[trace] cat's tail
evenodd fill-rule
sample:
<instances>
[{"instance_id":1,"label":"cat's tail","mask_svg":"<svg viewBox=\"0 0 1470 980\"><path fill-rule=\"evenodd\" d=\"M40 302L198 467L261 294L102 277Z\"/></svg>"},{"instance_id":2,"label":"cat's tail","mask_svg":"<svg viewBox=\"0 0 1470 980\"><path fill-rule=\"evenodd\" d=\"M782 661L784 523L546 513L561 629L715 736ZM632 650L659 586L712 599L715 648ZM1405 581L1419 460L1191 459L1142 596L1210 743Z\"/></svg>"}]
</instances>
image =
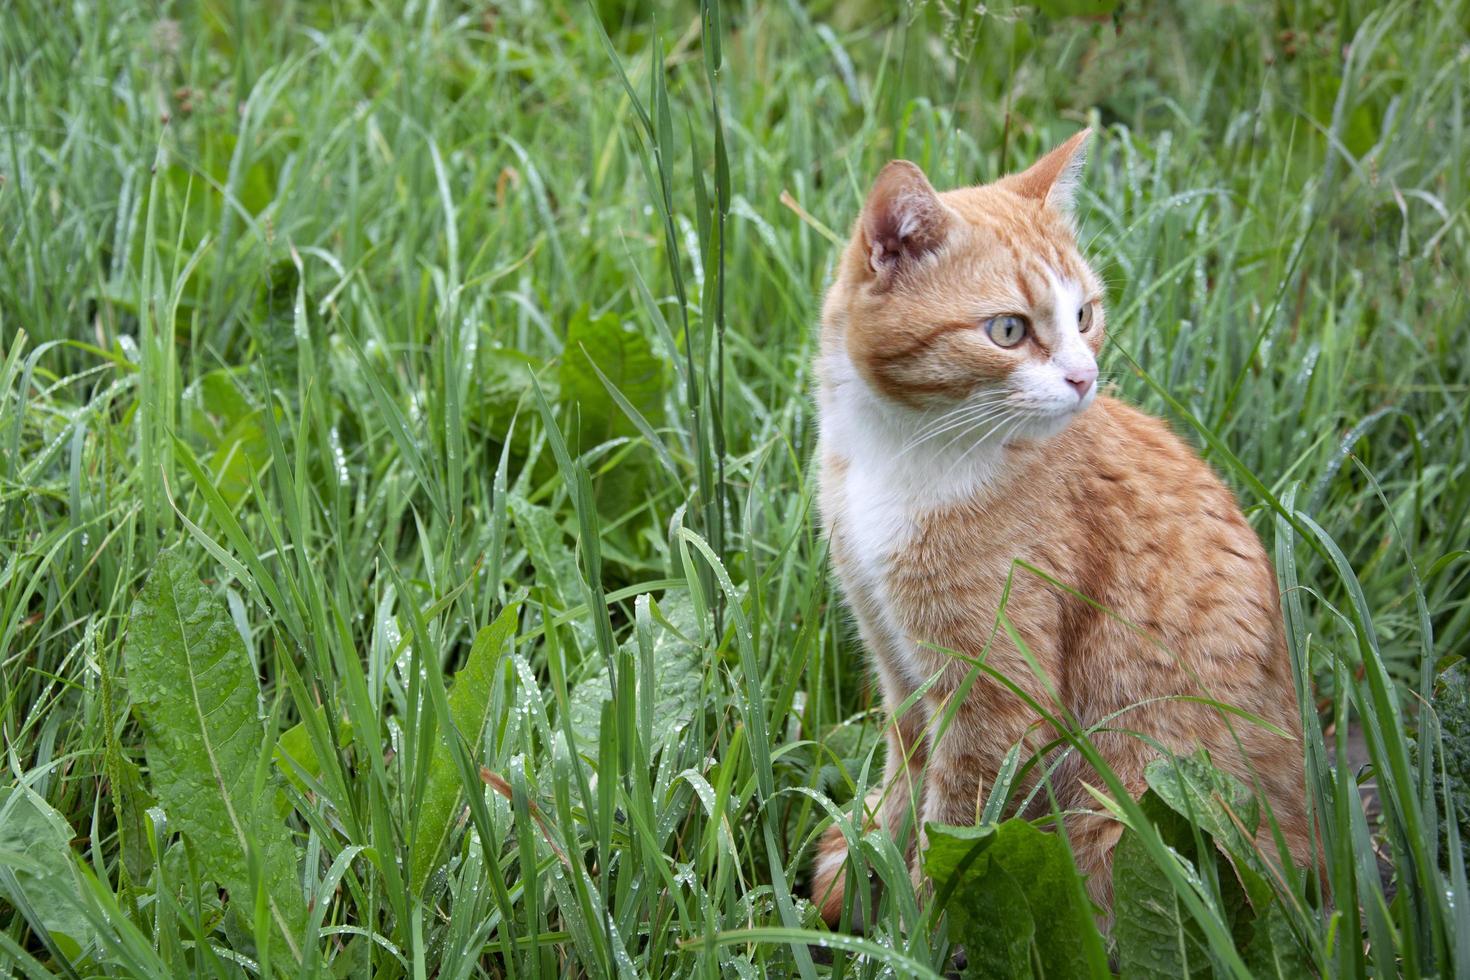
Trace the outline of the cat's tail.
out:
<instances>
[{"instance_id":1,"label":"cat's tail","mask_svg":"<svg viewBox=\"0 0 1470 980\"><path fill-rule=\"evenodd\" d=\"M845 895L846 867L848 852L847 841L839 826L835 824L827 829L820 842L814 864L810 896L829 928L836 928L841 917Z\"/></svg>"},{"instance_id":2,"label":"cat's tail","mask_svg":"<svg viewBox=\"0 0 1470 980\"><path fill-rule=\"evenodd\" d=\"M841 825L834 823L822 836L813 865L810 897L829 927L835 928L841 919L846 895L848 844ZM863 834L880 825L881 806L886 794L881 787L873 790L864 801ZM863 922L864 909L871 905L872 893L855 895L850 923L860 929Z\"/></svg>"}]
</instances>

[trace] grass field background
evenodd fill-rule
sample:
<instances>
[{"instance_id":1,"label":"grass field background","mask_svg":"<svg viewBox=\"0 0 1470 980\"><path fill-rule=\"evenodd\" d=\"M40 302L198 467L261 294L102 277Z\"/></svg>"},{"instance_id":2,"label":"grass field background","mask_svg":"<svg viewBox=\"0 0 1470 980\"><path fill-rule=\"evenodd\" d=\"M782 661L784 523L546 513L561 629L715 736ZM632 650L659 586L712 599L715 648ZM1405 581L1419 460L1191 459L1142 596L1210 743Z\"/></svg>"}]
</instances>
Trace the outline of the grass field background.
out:
<instances>
[{"instance_id":1,"label":"grass field background","mask_svg":"<svg viewBox=\"0 0 1470 980\"><path fill-rule=\"evenodd\" d=\"M1109 282L1105 381L1191 438L1234 488L1277 563L1307 730L1308 792L1323 830L1325 880L1253 891L1254 926L1244 925L1210 859L1196 868L1131 809L1142 866L1157 872L1161 960L1112 949L1123 972L1439 974L1470 970L1470 915L1453 789L1470 758L1427 706L1459 704L1439 673L1470 649L1470 335L1466 280L1470 222L1470 8L1463 0L1369 5L1288 0L1182 5L887 3L382 3L15 3L0 22L0 972L102 974L860 976L943 974L957 937L940 898L912 890L901 854L869 837L862 860L887 886L867 928L827 933L801 892L817 835L835 817L861 838L854 802L881 778L878 707L813 522L811 357L820 294L870 178L890 157L912 158L942 187L995 179L1087 124L1096 128L1079 202L1085 250ZM1359 731L1371 765L1361 772L1329 761ZM1377 782L1382 819L1357 807L1359 777Z\"/></svg>"}]
</instances>

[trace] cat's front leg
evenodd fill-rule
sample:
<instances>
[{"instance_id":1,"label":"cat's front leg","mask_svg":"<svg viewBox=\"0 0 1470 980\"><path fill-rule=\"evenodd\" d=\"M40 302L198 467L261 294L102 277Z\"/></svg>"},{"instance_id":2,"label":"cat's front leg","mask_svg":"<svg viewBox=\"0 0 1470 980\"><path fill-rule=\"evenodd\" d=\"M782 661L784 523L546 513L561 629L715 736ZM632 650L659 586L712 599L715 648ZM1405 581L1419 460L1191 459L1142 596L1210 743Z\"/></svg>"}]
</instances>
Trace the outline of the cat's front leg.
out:
<instances>
[{"instance_id":1,"label":"cat's front leg","mask_svg":"<svg viewBox=\"0 0 1470 980\"><path fill-rule=\"evenodd\" d=\"M901 851L912 855L914 835L920 824L921 805L920 784L929 756L929 722L927 704L921 700L905 705L912 691L896 679L896 673L880 662L878 670L884 697L886 748L882 794L877 807L878 823L894 840Z\"/></svg>"},{"instance_id":2,"label":"cat's front leg","mask_svg":"<svg viewBox=\"0 0 1470 980\"><path fill-rule=\"evenodd\" d=\"M978 822L988 797L994 791L1002 763L1013 744L1021 743L1026 754L1041 750L1047 736L1030 708L995 682L978 680L965 701L954 708L946 723L946 705L942 698L932 705L928 764L924 771L922 816L925 824L973 825ZM916 887L922 885L922 851L926 844L921 833L921 842L912 864ZM1012 798L1024 795L1024 786Z\"/></svg>"},{"instance_id":3,"label":"cat's front leg","mask_svg":"<svg viewBox=\"0 0 1470 980\"><path fill-rule=\"evenodd\" d=\"M995 678L984 676L973 679L962 701L954 702L964 688L963 675L956 673L954 684L941 682L929 694L929 762L924 774L924 821L962 825L976 824L995 785L1002 763L1014 745L1021 744L1024 760L1044 749L1054 734L1029 701L1046 706L1052 700L1045 683L1032 677L1024 677L997 653L990 658L1010 678L1012 684L1026 694L1026 699ZM1022 798L1036 776L1034 769L1024 785L1010 788L1011 800Z\"/></svg>"}]
</instances>

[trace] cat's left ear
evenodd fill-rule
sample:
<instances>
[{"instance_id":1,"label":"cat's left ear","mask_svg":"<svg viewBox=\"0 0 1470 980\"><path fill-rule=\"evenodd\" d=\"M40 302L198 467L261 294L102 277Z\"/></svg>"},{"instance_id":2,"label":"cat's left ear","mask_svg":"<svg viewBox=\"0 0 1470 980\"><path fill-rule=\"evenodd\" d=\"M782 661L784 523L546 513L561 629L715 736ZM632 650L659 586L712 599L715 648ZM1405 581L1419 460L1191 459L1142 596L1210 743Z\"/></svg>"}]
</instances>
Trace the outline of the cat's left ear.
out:
<instances>
[{"instance_id":1,"label":"cat's left ear","mask_svg":"<svg viewBox=\"0 0 1470 980\"><path fill-rule=\"evenodd\" d=\"M1091 134L1091 128L1085 128L1042 157L1028 169L1005 179L1005 183L1019 195L1039 200L1065 214L1072 214L1075 193L1086 156L1085 149Z\"/></svg>"},{"instance_id":2,"label":"cat's left ear","mask_svg":"<svg viewBox=\"0 0 1470 980\"><path fill-rule=\"evenodd\" d=\"M945 206L921 169L909 161L895 160L886 165L877 178L864 206L860 224L871 271L881 283L889 282L943 246L952 224L952 212Z\"/></svg>"}]
</instances>

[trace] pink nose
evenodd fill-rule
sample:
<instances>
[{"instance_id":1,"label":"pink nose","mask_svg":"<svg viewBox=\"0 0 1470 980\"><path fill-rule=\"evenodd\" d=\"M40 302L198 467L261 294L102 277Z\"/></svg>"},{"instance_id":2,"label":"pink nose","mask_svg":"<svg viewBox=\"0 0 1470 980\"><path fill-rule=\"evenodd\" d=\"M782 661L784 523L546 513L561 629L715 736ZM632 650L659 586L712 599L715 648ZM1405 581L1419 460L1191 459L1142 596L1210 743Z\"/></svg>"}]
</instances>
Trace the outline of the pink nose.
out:
<instances>
[{"instance_id":1,"label":"pink nose","mask_svg":"<svg viewBox=\"0 0 1470 980\"><path fill-rule=\"evenodd\" d=\"M1069 370L1065 376L1065 380L1076 392L1079 399L1085 398L1094 383L1097 376L1097 370L1095 366Z\"/></svg>"}]
</instances>

